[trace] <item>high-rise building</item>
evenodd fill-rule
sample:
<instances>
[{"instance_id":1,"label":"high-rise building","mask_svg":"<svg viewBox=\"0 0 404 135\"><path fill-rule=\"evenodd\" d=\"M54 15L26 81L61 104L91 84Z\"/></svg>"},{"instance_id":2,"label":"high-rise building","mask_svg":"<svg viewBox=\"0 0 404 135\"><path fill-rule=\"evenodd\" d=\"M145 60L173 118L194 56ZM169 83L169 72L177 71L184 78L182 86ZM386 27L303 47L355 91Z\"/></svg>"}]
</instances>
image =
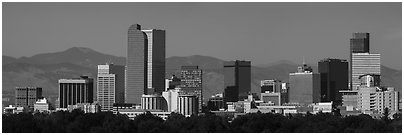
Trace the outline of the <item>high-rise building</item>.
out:
<instances>
[{"instance_id":1,"label":"high-rise building","mask_svg":"<svg viewBox=\"0 0 404 135\"><path fill-rule=\"evenodd\" d=\"M298 72L289 74L289 80L290 88L288 92L289 103L296 103L305 105L320 102L320 74L312 72L311 68L306 65L303 66L298 68Z\"/></svg>"},{"instance_id":2,"label":"high-rise building","mask_svg":"<svg viewBox=\"0 0 404 135\"><path fill-rule=\"evenodd\" d=\"M354 90L358 90L360 85L359 75L360 76L366 74L379 74L380 76L380 54L374 54L370 53L370 38L369 33L353 33L351 38L350 41L350 49L349 82L349 89Z\"/></svg>"},{"instance_id":3,"label":"high-rise building","mask_svg":"<svg viewBox=\"0 0 404 135\"><path fill-rule=\"evenodd\" d=\"M59 79L59 106L56 107L59 108L67 108L69 104L70 105L75 105L78 103L92 103L93 101L93 79L86 76L81 76L80 78L66 79Z\"/></svg>"},{"instance_id":4,"label":"high-rise building","mask_svg":"<svg viewBox=\"0 0 404 135\"><path fill-rule=\"evenodd\" d=\"M155 94L153 93L161 94L165 87L164 79L165 73L165 30L157 30L153 29L149 30L141 30L141 26L138 24L134 24L129 27L128 34L128 47L127 51L126 72L126 78L125 101L127 103L134 103L138 104L141 102L141 98L143 94Z\"/></svg>"},{"instance_id":5,"label":"high-rise building","mask_svg":"<svg viewBox=\"0 0 404 135\"><path fill-rule=\"evenodd\" d=\"M165 30L151 29L147 29L149 30L142 30L147 36L147 55L144 57L147 57L147 89L151 91L146 92L149 94L153 94L155 93L160 94L164 91L165 85L164 83L165 79Z\"/></svg>"},{"instance_id":6,"label":"high-rise building","mask_svg":"<svg viewBox=\"0 0 404 135\"><path fill-rule=\"evenodd\" d=\"M17 107L27 107L31 109L33 109L35 104L37 100L42 98L42 88L38 87L16 87L15 96L16 96L15 101L16 108Z\"/></svg>"},{"instance_id":7,"label":"high-rise building","mask_svg":"<svg viewBox=\"0 0 404 135\"><path fill-rule=\"evenodd\" d=\"M357 90L361 83L359 79L359 76L367 74L375 74L380 75L381 73L381 69L380 54L359 53L358 53L353 53L351 59L351 80L352 90Z\"/></svg>"},{"instance_id":8,"label":"high-rise building","mask_svg":"<svg viewBox=\"0 0 404 135\"><path fill-rule=\"evenodd\" d=\"M224 62L224 98L225 102L237 102L237 101L246 99L248 95L251 91L251 62L249 61L243 61L237 60L235 61L230 61Z\"/></svg>"},{"instance_id":9,"label":"high-rise building","mask_svg":"<svg viewBox=\"0 0 404 135\"><path fill-rule=\"evenodd\" d=\"M127 52L126 67L127 65L126 72L126 81L125 86L126 84L125 95L125 103L135 103L140 104L141 96L146 93L147 89L147 56L148 44L147 35L141 31L141 26L138 24L134 24L129 27L128 34L128 45Z\"/></svg>"},{"instance_id":10,"label":"high-rise building","mask_svg":"<svg viewBox=\"0 0 404 135\"><path fill-rule=\"evenodd\" d=\"M369 33L354 33L353 32L352 37L350 40L350 47L351 53L369 53L370 48L369 45Z\"/></svg>"},{"instance_id":11,"label":"high-rise building","mask_svg":"<svg viewBox=\"0 0 404 135\"><path fill-rule=\"evenodd\" d=\"M179 113L187 117L188 117L194 114L194 115L198 114L198 100L196 95L179 95L178 98L178 109Z\"/></svg>"},{"instance_id":12,"label":"high-rise building","mask_svg":"<svg viewBox=\"0 0 404 135\"><path fill-rule=\"evenodd\" d=\"M97 100L99 103L101 107L101 111L112 111L114 102L115 103L124 103L125 99L124 101L125 96L124 94L125 86L124 82L125 76L124 72L125 72L124 66L109 64L105 64L107 65L98 65L97 87Z\"/></svg>"},{"instance_id":13,"label":"high-rise building","mask_svg":"<svg viewBox=\"0 0 404 135\"><path fill-rule=\"evenodd\" d=\"M196 95L198 99L198 109L200 113L202 110L203 99L202 82L202 70L197 67L199 66L181 66L181 86L180 84L181 90L181 94L190 95Z\"/></svg>"},{"instance_id":14,"label":"high-rise building","mask_svg":"<svg viewBox=\"0 0 404 135\"><path fill-rule=\"evenodd\" d=\"M342 101L342 96L339 92L340 90L344 90L348 89L348 79L349 81L348 72L348 62L345 60L337 59L333 59L327 58L329 59L324 59L318 62L318 70L320 74L321 82L321 102L329 102L334 101L332 102L339 105Z\"/></svg>"}]
</instances>

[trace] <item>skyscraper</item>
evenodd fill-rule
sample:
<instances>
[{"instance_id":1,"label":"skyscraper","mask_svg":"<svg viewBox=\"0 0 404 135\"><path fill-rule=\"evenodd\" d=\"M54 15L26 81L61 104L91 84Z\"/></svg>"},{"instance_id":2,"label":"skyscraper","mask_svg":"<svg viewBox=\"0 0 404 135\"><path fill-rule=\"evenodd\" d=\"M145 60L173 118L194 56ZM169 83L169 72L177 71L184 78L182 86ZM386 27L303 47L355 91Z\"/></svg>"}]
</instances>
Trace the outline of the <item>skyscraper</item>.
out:
<instances>
[{"instance_id":1,"label":"skyscraper","mask_svg":"<svg viewBox=\"0 0 404 135\"><path fill-rule=\"evenodd\" d=\"M130 26L128 32L128 43L127 56L126 67L127 65L126 74L125 103L134 103L139 104L141 100L142 94L151 94L155 93L160 94L165 88L165 47L165 30L157 30L153 29L149 30L141 30L141 25L135 24Z\"/></svg>"},{"instance_id":2,"label":"skyscraper","mask_svg":"<svg viewBox=\"0 0 404 135\"><path fill-rule=\"evenodd\" d=\"M100 103L101 107L101 111L112 111L113 107L113 103L124 103L124 85L125 87L124 80L125 78L124 73L125 71L124 66L109 64L105 64L107 65L98 65L97 94L97 101Z\"/></svg>"},{"instance_id":3,"label":"skyscraper","mask_svg":"<svg viewBox=\"0 0 404 135\"><path fill-rule=\"evenodd\" d=\"M350 40L350 47L351 53L369 53L369 33L354 33L353 32L352 37Z\"/></svg>"},{"instance_id":4,"label":"skyscraper","mask_svg":"<svg viewBox=\"0 0 404 135\"><path fill-rule=\"evenodd\" d=\"M369 33L353 33L351 38L350 41L350 57L349 78L349 85L351 90L358 90L358 89L360 85L360 81L358 77L361 75L368 74L380 74L380 54L371 54L370 51L370 38Z\"/></svg>"},{"instance_id":5,"label":"skyscraper","mask_svg":"<svg viewBox=\"0 0 404 135\"><path fill-rule=\"evenodd\" d=\"M163 90L164 92L165 86L165 40L165 30L150 29L148 30L142 30L147 36L147 56L146 54L147 60L147 89L151 91L146 92L149 94L155 94L153 93L161 94Z\"/></svg>"},{"instance_id":6,"label":"skyscraper","mask_svg":"<svg viewBox=\"0 0 404 135\"><path fill-rule=\"evenodd\" d=\"M16 87L15 96L16 96L15 101L15 105L18 107L27 107L31 109L35 108L34 107L34 105L38 99L42 98L42 88L38 87Z\"/></svg>"},{"instance_id":7,"label":"skyscraper","mask_svg":"<svg viewBox=\"0 0 404 135\"><path fill-rule=\"evenodd\" d=\"M380 75L381 73L381 69L380 54L359 53L354 53L352 54L351 63L351 79L352 89L355 90L359 89L360 83L359 76L367 74L375 74Z\"/></svg>"},{"instance_id":8,"label":"skyscraper","mask_svg":"<svg viewBox=\"0 0 404 135\"><path fill-rule=\"evenodd\" d=\"M251 90L251 62L249 61L243 61L237 60L235 61L230 61L224 62L224 89L225 87L224 94L224 98L225 102L237 102L237 101L246 99Z\"/></svg>"},{"instance_id":9,"label":"skyscraper","mask_svg":"<svg viewBox=\"0 0 404 135\"><path fill-rule=\"evenodd\" d=\"M93 101L93 79L86 76L81 76L80 78L66 79L59 79L59 106L56 107L59 108L67 108L69 104L70 105L75 105L78 103L92 103Z\"/></svg>"},{"instance_id":10,"label":"skyscraper","mask_svg":"<svg viewBox=\"0 0 404 135\"><path fill-rule=\"evenodd\" d=\"M202 70L197 67L199 66L181 66L181 92L182 90L181 94L196 95L199 101L198 102L198 109L200 113L202 110L203 95L202 86Z\"/></svg>"},{"instance_id":11,"label":"skyscraper","mask_svg":"<svg viewBox=\"0 0 404 135\"><path fill-rule=\"evenodd\" d=\"M348 72L348 62L345 60L337 59L333 59L327 58L329 59L324 59L318 62L318 70L320 74L321 82L321 102L328 102L332 101L335 103L341 103L342 97L342 95L340 95L339 90L344 90L348 89L348 79L349 81Z\"/></svg>"},{"instance_id":12,"label":"skyscraper","mask_svg":"<svg viewBox=\"0 0 404 135\"><path fill-rule=\"evenodd\" d=\"M127 65L126 72L126 80L125 99L125 103L135 103L140 104L141 100L141 95L146 94L147 86L147 46L148 48L147 35L141 31L141 26L138 24L134 24L129 27L128 34L128 45L127 52L126 67Z\"/></svg>"},{"instance_id":13,"label":"skyscraper","mask_svg":"<svg viewBox=\"0 0 404 135\"><path fill-rule=\"evenodd\" d=\"M313 73L311 69L311 68L306 65L302 66L304 67L298 67L298 72L289 74L289 80L290 88L288 92L289 103L307 104L316 103L320 102L320 75L317 73Z\"/></svg>"}]
</instances>

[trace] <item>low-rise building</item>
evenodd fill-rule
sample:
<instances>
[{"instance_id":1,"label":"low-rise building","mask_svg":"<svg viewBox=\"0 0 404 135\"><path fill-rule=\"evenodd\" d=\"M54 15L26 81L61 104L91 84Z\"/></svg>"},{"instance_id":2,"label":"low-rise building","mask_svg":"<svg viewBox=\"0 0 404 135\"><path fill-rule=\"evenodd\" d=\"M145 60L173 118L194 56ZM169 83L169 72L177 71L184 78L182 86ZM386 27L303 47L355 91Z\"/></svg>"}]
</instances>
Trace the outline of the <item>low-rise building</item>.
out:
<instances>
[{"instance_id":1,"label":"low-rise building","mask_svg":"<svg viewBox=\"0 0 404 135\"><path fill-rule=\"evenodd\" d=\"M36 111L41 113L44 112L49 112L49 104L46 98L42 98L44 99L39 99L34 105L34 109L35 113Z\"/></svg>"}]
</instances>

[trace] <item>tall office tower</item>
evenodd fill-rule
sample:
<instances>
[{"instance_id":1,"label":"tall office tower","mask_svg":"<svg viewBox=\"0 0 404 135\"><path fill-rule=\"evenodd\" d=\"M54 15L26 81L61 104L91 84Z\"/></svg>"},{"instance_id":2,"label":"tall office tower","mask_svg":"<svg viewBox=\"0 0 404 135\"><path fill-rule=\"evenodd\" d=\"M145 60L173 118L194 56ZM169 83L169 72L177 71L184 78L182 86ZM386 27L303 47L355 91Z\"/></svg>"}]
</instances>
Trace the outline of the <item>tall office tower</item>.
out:
<instances>
[{"instance_id":1,"label":"tall office tower","mask_svg":"<svg viewBox=\"0 0 404 135\"><path fill-rule=\"evenodd\" d=\"M147 36L147 55L145 55L147 58L147 89L148 89L147 93L149 94L153 94L155 93L160 94L164 91L165 85L164 80L165 82L165 30L150 29L148 30L142 30Z\"/></svg>"},{"instance_id":2,"label":"tall office tower","mask_svg":"<svg viewBox=\"0 0 404 135\"><path fill-rule=\"evenodd\" d=\"M353 32L352 37L350 40L350 47L351 53L369 53L370 48L369 45L369 33L354 33Z\"/></svg>"},{"instance_id":3,"label":"tall office tower","mask_svg":"<svg viewBox=\"0 0 404 135\"><path fill-rule=\"evenodd\" d=\"M202 70L197 67L199 66L181 66L181 86L180 84L181 90L181 94L196 95L199 101L198 102L199 107L198 108L199 112L203 111L202 110L203 97L202 84Z\"/></svg>"},{"instance_id":4,"label":"tall office tower","mask_svg":"<svg viewBox=\"0 0 404 135\"><path fill-rule=\"evenodd\" d=\"M344 90L348 89L348 79L349 81L348 72L348 62L345 60L337 59L333 59L327 58L329 59L324 59L318 62L318 70L320 74L321 82L321 102L328 102L333 101L333 102L338 104L342 103L342 96L339 92L340 90Z\"/></svg>"},{"instance_id":5,"label":"tall office tower","mask_svg":"<svg viewBox=\"0 0 404 135\"><path fill-rule=\"evenodd\" d=\"M124 72L125 72L124 66L109 64L105 64L107 65L98 65L97 94L97 101L100 103L101 107L101 111L112 111L114 102L115 103L124 103L125 99L124 92L125 81L124 83L125 76Z\"/></svg>"},{"instance_id":6,"label":"tall office tower","mask_svg":"<svg viewBox=\"0 0 404 135\"><path fill-rule=\"evenodd\" d=\"M380 74L380 54L371 54L370 51L370 38L369 33L353 33L351 38L350 41L350 54L349 85L351 90L358 90L358 89L360 85L359 76L365 74Z\"/></svg>"},{"instance_id":7,"label":"tall office tower","mask_svg":"<svg viewBox=\"0 0 404 135\"><path fill-rule=\"evenodd\" d=\"M59 79L59 106L56 107L59 108L67 108L69 104L70 105L75 105L78 103L92 103L93 101L93 79L86 76L81 76L80 78L68 79Z\"/></svg>"},{"instance_id":8,"label":"tall office tower","mask_svg":"<svg viewBox=\"0 0 404 135\"><path fill-rule=\"evenodd\" d=\"M235 61L230 61L224 62L224 98L225 102L237 102L237 101L246 99L251 90L251 61L243 61L237 60Z\"/></svg>"},{"instance_id":9,"label":"tall office tower","mask_svg":"<svg viewBox=\"0 0 404 135\"><path fill-rule=\"evenodd\" d=\"M353 53L351 59L351 78L352 90L356 90L359 89L360 83L359 76L367 74L376 74L380 75L381 73L381 69L380 54L359 53L358 53Z\"/></svg>"},{"instance_id":10,"label":"tall office tower","mask_svg":"<svg viewBox=\"0 0 404 135\"><path fill-rule=\"evenodd\" d=\"M267 90L270 93L277 92L275 93L280 93L281 91L282 84L280 80L261 80L261 93L266 93Z\"/></svg>"},{"instance_id":11,"label":"tall office tower","mask_svg":"<svg viewBox=\"0 0 404 135\"><path fill-rule=\"evenodd\" d=\"M35 104L37 100L42 98L42 88L38 87L16 87L15 96L16 96L15 101L15 105L18 107L27 107L31 109L33 109Z\"/></svg>"},{"instance_id":12,"label":"tall office tower","mask_svg":"<svg viewBox=\"0 0 404 135\"><path fill-rule=\"evenodd\" d=\"M290 88L288 92L289 103L296 103L305 105L313 103L317 103L320 102L320 74L316 73L314 73L310 70L311 68L306 65L303 66L298 68L298 72L289 74L289 80Z\"/></svg>"},{"instance_id":13,"label":"tall office tower","mask_svg":"<svg viewBox=\"0 0 404 135\"><path fill-rule=\"evenodd\" d=\"M126 64L127 68L126 69L126 80L125 99L125 103L133 103L140 104L141 98L143 94L146 94L147 88L147 56L148 44L147 35L141 31L141 26L137 24L133 24L135 25L131 25L128 31L128 44Z\"/></svg>"},{"instance_id":14,"label":"tall office tower","mask_svg":"<svg viewBox=\"0 0 404 135\"><path fill-rule=\"evenodd\" d=\"M126 67L127 65L126 74L125 103L134 103L139 104L141 100L141 96L144 94L152 94L154 93L161 94L165 87L164 79L165 73L165 31L152 29L153 30L141 30L141 25L135 24L131 25L128 31L128 43L127 56Z\"/></svg>"}]
</instances>

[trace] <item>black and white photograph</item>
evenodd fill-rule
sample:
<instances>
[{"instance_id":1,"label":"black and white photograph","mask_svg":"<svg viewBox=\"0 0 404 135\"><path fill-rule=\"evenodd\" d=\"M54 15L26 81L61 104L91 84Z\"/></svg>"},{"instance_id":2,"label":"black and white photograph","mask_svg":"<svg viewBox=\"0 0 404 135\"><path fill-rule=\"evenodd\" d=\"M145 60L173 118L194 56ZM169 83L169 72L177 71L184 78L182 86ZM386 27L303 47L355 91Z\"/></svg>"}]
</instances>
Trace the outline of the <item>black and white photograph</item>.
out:
<instances>
[{"instance_id":1,"label":"black and white photograph","mask_svg":"<svg viewBox=\"0 0 404 135\"><path fill-rule=\"evenodd\" d=\"M1 133L8 133L278 133L402 133L402 1L396 1L322 1L214 1L82 1L2 1L2 78L2 116Z\"/></svg>"}]
</instances>

